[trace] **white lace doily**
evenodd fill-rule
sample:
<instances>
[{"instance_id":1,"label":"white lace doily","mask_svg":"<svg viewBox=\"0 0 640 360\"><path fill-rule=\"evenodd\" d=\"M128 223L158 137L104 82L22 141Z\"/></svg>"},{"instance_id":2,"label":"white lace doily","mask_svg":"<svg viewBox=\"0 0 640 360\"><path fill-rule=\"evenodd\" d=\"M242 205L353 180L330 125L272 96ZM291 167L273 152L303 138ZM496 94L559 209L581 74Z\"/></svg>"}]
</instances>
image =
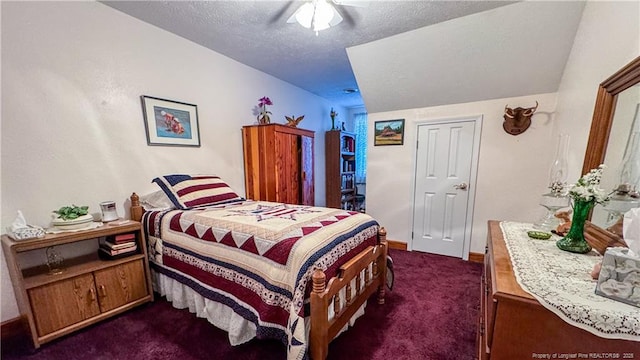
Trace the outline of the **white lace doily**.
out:
<instances>
[{"instance_id":1,"label":"white lace doily","mask_svg":"<svg viewBox=\"0 0 640 360\"><path fill-rule=\"evenodd\" d=\"M640 310L636 307L594 294L597 281L591 278L590 274L595 264L602 260L602 256L593 251L587 254L576 254L560 250L555 244L560 237L554 235L548 240L536 240L528 237L527 231L533 230L532 224L502 221L500 224L511 259L515 277L522 289L532 295L546 308L556 314L566 322L604 338L640 341Z\"/></svg>"}]
</instances>

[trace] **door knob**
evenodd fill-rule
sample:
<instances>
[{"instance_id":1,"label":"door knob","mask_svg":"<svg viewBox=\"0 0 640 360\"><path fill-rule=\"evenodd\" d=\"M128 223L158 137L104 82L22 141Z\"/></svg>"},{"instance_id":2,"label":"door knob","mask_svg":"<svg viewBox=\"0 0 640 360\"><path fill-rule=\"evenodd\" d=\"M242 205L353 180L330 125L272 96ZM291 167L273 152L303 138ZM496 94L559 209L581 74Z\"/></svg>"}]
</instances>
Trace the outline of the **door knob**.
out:
<instances>
[{"instance_id":1,"label":"door knob","mask_svg":"<svg viewBox=\"0 0 640 360\"><path fill-rule=\"evenodd\" d=\"M454 185L455 190L456 189L461 190L467 190L468 186L468 184L464 182L456 185Z\"/></svg>"}]
</instances>

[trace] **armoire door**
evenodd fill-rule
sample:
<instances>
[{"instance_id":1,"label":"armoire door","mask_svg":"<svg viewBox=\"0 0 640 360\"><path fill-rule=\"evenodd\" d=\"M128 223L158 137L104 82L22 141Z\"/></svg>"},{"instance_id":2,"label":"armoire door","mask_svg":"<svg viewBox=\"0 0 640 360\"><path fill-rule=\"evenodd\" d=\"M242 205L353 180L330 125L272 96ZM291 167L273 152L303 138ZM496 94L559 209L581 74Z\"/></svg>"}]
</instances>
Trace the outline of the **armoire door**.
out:
<instances>
[{"instance_id":1,"label":"armoire door","mask_svg":"<svg viewBox=\"0 0 640 360\"><path fill-rule=\"evenodd\" d=\"M293 134L278 132L275 138L275 147L276 157L275 162L276 180L276 202L295 204L300 204L300 171L298 150L299 148L299 136Z\"/></svg>"},{"instance_id":2,"label":"armoire door","mask_svg":"<svg viewBox=\"0 0 640 360\"><path fill-rule=\"evenodd\" d=\"M301 151L300 156L301 178L300 182L301 184L301 204L313 206L315 204L314 181L314 159L313 161L314 147L313 138L305 136L301 136L300 139Z\"/></svg>"}]
</instances>

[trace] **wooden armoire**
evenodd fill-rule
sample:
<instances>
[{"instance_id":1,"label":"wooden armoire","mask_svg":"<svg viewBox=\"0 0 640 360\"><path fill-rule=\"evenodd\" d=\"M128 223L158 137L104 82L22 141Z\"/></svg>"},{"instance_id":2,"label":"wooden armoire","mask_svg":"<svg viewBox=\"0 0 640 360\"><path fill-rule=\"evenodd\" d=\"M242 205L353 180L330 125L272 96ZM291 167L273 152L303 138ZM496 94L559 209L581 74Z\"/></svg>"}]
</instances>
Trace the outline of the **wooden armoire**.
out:
<instances>
[{"instance_id":1,"label":"wooden armoire","mask_svg":"<svg viewBox=\"0 0 640 360\"><path fill-rule=\"evenodd\" d=\"M246 196L248 199L270 201L293 204L314 205L314 132L279 124L268 124L246 126L242 127L244 159Z\"/></svg>"}]
</instances>

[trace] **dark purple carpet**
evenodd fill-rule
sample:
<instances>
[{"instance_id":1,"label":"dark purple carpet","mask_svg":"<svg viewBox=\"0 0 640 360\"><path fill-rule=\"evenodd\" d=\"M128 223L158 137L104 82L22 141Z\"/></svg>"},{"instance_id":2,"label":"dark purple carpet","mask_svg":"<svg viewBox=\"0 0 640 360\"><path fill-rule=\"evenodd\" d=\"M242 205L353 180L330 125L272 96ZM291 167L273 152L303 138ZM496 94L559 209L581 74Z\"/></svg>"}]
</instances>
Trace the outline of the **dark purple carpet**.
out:
<instances>
[{"instance_id":1,"label":"dark purple carpet","mask_svg":"<svg viewBox=\"0 0 640 360\"><path fill-rule=\"evenodd\" d=\"M395 280L393 291L388 291L385 306L370 301L365 315L358 320L353 328L341 335L330 344L329 359L336 360L394 359L413 360L475 359L475 341L479 303L479 286L482 265L438 255L390 250L394 261ZM162 298L156 298L155 303L147 304L78 332L44 345L39 350L33 350L27 341L2 345L2 359L36 359L59 360L82 359L178 359L182 360L209 359L232 359L253 360L286 359L285 346L275 341L256 340L231 348L225 333L185 310L176 310Z\"/></svg>"}]
</instances>

